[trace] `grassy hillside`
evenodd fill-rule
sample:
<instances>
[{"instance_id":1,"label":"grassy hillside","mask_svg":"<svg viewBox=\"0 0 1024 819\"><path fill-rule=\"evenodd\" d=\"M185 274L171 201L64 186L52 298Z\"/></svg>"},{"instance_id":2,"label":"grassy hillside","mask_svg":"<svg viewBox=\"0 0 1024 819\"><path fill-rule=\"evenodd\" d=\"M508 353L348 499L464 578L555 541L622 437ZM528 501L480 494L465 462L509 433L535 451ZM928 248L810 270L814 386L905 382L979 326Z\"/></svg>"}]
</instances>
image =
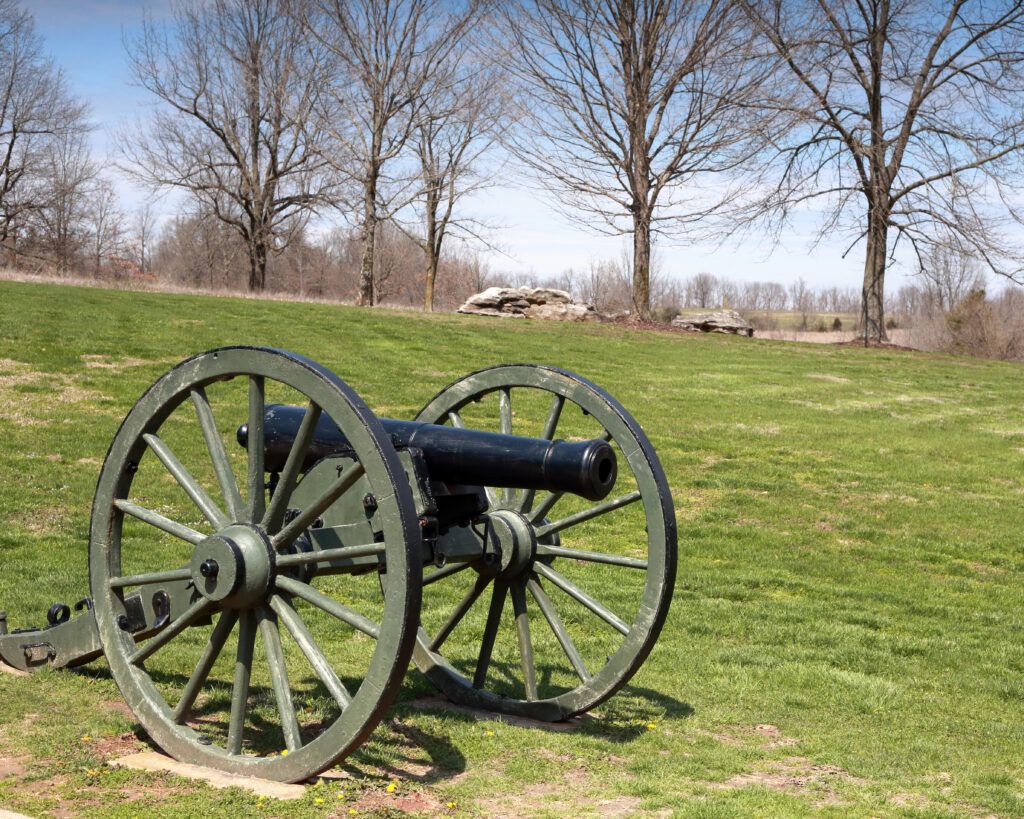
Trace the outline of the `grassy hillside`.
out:
<instances>
[{"instance_id":1,"label":"grassy hillside","mask_svg":"<svg viewBox=\"0 0 1024 819\"><path fill-rule=\"evenodd\" d=\"M86 549L89 505L100 462L121 418L145 388L174 362L192 353L227 343L259 343L296 350L332 367L381 414L407 418L451 379L487 364L521 361L552 363L584 374L616 395L646 427L666 468L678 511L682 557L673 608L660 644L631 685L577 731L555 732L418 710L403 703L350 762L351 778L317 787L298 803L278 803L171 778L108 770L103 759L138 745L133 723L102 663L82 672L42 673L26 680L0 674L0 806L35 815L349 816L417 809L436 815L1024 816L1024 503L1024 420L1021 367L977 360L732 338L642 333L616 327L565 326L312 305L0 283L0 602L14 626L40 624L50 603L87 594ZM402 703L428 693L428 684L413 670L403 688Z\"/></svg>"}]
</instances>

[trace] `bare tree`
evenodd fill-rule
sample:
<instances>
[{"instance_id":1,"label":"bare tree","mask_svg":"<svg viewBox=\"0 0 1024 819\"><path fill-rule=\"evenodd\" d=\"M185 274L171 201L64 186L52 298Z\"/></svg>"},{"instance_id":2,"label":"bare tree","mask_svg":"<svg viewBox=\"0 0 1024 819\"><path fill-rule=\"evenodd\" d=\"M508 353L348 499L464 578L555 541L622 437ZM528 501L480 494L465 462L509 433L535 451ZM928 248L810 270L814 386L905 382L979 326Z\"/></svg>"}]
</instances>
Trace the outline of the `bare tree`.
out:
<instances>
[{"instance_id":1,"label":"bare tree","mask_svg":"<svg viewBox=\"0 0 1024 819\"><path fill-rule=\"evenodd\" d=\"M789 291L790 301L792 310L800 314L801 319L800 330L808 330L808 318L813 307L815 296L814 292L810 289L806 281L801 277L799 277L790 284Z\"/></svg>"},{"instance_id":2,"label":"bare tree","mask_svg":"<svg viewBox=\"0 0 1024 819\"><path fill-rule=\"evenodd\" d=\"M12 247L18 232L27 229L27 217L37 213L50 198L50 190L44 180L52 168L56 144L88 130L85 106L70 95L62 73L45 55L31 15L21 8L17 0L0 0L0 250Z\"/></svg>"},{"instance_id":3,"label":"bare tree","mask_svg":"<svg viewBox=\"0 0 1024 819\"><path fill-rule=\"evenodd\" d=\"M146 132L126 136L124 147L128 170L150 187L182 189L241 237L248 251L249 289L259 291L266 286L268 256L285 248L310 211L333 200L335 185L323 157L324 133L314 112L323 79L318 52L307 46L305 33L290 12L301 0L185 0L174 7L173 22L163 26L147 18L140 36L127 45L136 82L153 94L160 104Z\"/></svg>"},{"instance_id":4,"label":"bare tree","mask_svg":"<svg viewBox=\"0 0 1024 819\"><path fill-rule=\"evenodd\" d=\"M54 263L59 274L65 274L74 269L81 260L87 245L87 222L92 196L98 171L90 155L87 132L72 131L65 133L47 146L45 165L41 172L42 185L46 191L46 197L35 210L31 223L35 233L34 242L37 252Z\"/></svg>"},{"instance_id":5,"label":"bare tree","mask_svg":"<svg viewBox=\"0 0 1024 819\"><path fill-rule=\"evenodd\" d=\"M478 0L457 0L443 4L435 0L314 0L315 12L307 17L306 28L309 37L324 47L331 57L333 72L329 95L325 95L321 120L330 130L334 145L333 153L336 169L348 175L356 190L362 254L357 304L375 304L374 262L378 225L412 201L418 174L406 168L396 172L394 166L415 132L429 88L446 69L448 58L464 39L477 15Z\"/></svg>"},{"instance_id":6,"label":"bare tree","mask_svg":"<svg viewBox=\"0 0 1024 819\"><path fill-rule=\"evenodd\" d=\"M491 183L491 178L480 173L481 158L492 146L497 136L501 110L497 76L476 64L468 65L464 59L465 51L453 51L449 58L449 77L439 77L425 105L416 128L415 145L420 164L422 190L417 198L422 217L423 235L412 234L424 252L425 274L424 310L433 311L436 279L444 241L451 232L466 238L481 239L481 223L455 211L457 206L466 196L480 191Z\"/></svg>"},{"instance_id":7,"label":"bare tree","mask_svg":"<svg viewBox=\"0 0 1024 819\"><path fill-rule=\"evenodd\" d=\"M1024 89L1024 3L1018 1L956 0L941 4L920 0L743 0L741 4L783 61L789 81L782 83L773 107L793 117L795 126L768 168L779 172L767 198L759 204L778 230L808 201L823 198L830 208L821 235L844 228L865 245L862 304L864 339L885 340L884 287L886 268L901 241L908 242L920 259L937 235L980 257L996 272L1012 276L1018 272L1020 253L1000 235L1000 219L993 216L991 204L1002 208L1002 217L1020 218L1010 199L1021 178L1024 125L1020 102Z\"/></svg>"},{"instance_id":8,"label":"bare tree","mask_svg":"<svg viewBox=\"0 0 1024 819\"><path fill-rule=\"evenodd\" d=\"M707 308L713 306L714 295L718 286L717 278L713 274L702 272L691 277L687 282L686 288L688 305L703 308Z\"/></svg>"},{"instance_id":9,"label":"bare tree","mask_svg":"<svg viewBox=\"0 0 1024 819\"><path fill-rule=\"evenodd\" d=\"M517 117L524 126L513 145L518 156L556 197L568 216L604 233L632 235L632 298L634 311L645 319L651 311L650 268L652 235L679 233L690 223L703 219L729 197L722 177L745 156L753 115L745 107L760 77L750 58L743 33L744 19L727 0L573 0L511 0L501 28L511 41L510 67L519 82L522 105Z\"/></svg>"},{"instance_id":10,"label":"bare tree","mask_svg":"<svg viewBox=\"0 0 1024 819\"><path fill-rule=\"evenodd\" d=\"M120 255L124 245L124 214L119 208L117 194L109 179L98 178L88 191L88 205L83 222L93 274L97 279L102 275L104 262ZM122 268L114 273L124 272Z\"/></svg>"},{"instance_id":11,"label":"bare tree","mask_svg":"<svg viewBox=\"0 0 1024 819\"><path fill-rule=\"evenodd\" d=\"M136 210L132 225L132 235L131 244L134 256L134 261L140 273L147 274L152 273L152 256L157 224L157 214L151 201L147 201Z\"/></svg>"},{"instance_id":12,"label":"bare tree","mask_svg":"<svg viewBox=\"0 0 1024 819\"><path fill-rule=\"evenodd\" d=\"M947 312L953 309L972 291L985 289L984 277L980 266L975 258L954 251L946 247L939 246L932 249L922 260L922 264L919 274L927 283L927 293L940 312Z\"/></svg>"}]
</instances>

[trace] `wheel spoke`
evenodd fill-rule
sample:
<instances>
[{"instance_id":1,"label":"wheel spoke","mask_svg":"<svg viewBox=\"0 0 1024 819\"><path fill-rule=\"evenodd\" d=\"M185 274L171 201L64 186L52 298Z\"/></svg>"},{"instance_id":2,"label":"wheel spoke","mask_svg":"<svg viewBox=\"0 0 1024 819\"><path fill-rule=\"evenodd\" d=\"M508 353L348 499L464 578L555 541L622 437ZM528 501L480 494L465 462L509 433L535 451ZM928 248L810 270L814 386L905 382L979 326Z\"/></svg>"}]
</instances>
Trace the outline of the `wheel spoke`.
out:
<instances>
[{"instance_id":1,"label":"wheel spoke","mask_svg":"<svg viewBox=\"0 0 1024 819\"><path fill-rule=\"evenodd\" d=\"M298 750L302 745L299 726L292 699L280 635L275 614L265 606L260 606L257 610L259 629L264 645L265 656L269 669L273 688L281 721L281 727L287 749L291 752Z\"/></svg>"},{"instance_id":2,"label":"wheel spoke","mask_svg":"<svg viewBox=\"0 0 1024 819\"><path fill-rule=\"evenodd\" d=\"M200 387L191 392L191 396L208 451L230 516L236 522L242 521L245 515L245 506L242 500L234 473L232 469L208 399L204 389Z\"/></svg>"},{"instance_id":3,"label":"wheel spoke","mask_svg":"<svg viewBox=\"0 0 1024 819\"><path fill-rule=\"evenodd\" d=\"M154 527L185 541L195 545L206 539L205 535L183 524L178 523L158 513L127 500L119 499L112 504L122 512L138 519Z\"/></svg>"},{"instance_id":4,"label":"wheel spoke","mask_svg":"<svg viewBox=\"0 0 1024 819\"><path fill-rule=\"evenodd\" d=\"M168 625L135 651L129 658L129 663L135 665L141 663L177 636L213 606L212 602L206 598L202 597L196 601L178 618L174 620Z\"/></svg>"},{"instance_id":5,"label":"wheel spoke","mask_svg":"<svg viewBox=\"0 0 1024 819\"><path fill-rule=\"evenodd\" d=\"M249 409L247 442L248 456L247 487L249 502L249 522L255 523L262 520L265 508L264 446L265 392L264 377L253 375L249 379Z\"/></svg>"},{"instance_id":6,"label":"wheel spoke","mask_svg":"<svg viewBox=\"0 0 1024 819\"><path fill-rule=\"evenodd\" d=\"M550 492L536 509L532 511L529 515L531 522L535 525L547 515L547 514L563 496L564 492Z\"/></svg>"},{"instance_id":7,"label":"wheel spoke","mask_svg":"<svg viewBox=\"0 0 1024 819\"><path fill-rule=\"evenodd\" d=\"M468 561L461 563L453 563L435 571L423 578L422 585L425 586L451 576L467 568L471 565Z\"/></svg>"},{"instance_id":8,"label":"wheel spoke","mask_svg":"<svg viewBox=\"0 0 1024 819\"><path fill-rule=\"evenodd\" d=\"M215 529L222 529L230 523L228 518L177 457L167 444L155 434L143 434L143 438L149 447L170 473Z\"/></svg>"},{"instance_id":9,"label":"wheel spoke","mask_svg":"<svg viewBox=\"0 0 1024 819\"><path fill-rule=\"evenodd\" d=\"M270 598L269 604L307 659L314 671L343 711L351 702L351 696L310 633L304 622L289 602L281 595L275 595Z\"/></svg>"},{"instance_id":10,"label":"wheel spoke","mask_svg":"<svg viewBox=\"0 0 1024 819\"><path fill-rule=\"evenodd\" d=\"M537 528L536 533L538 538L557 532L631 504L641 499L641 494L638 490L615 499L607 501L546 525Z\"/></svg>"},{"instance_id":11,"label":"wheel spoke","mask_svg":"<svg viewBox=\"0 0 1024 819\"><path fill-rule=\"evenodd\" d=\"M473 687L478 689L484 686L500 622L507 590L507 585L500 581L495 581L477 663L473 681Z\"/></svg>"},{"instance_id":12,"label":"wheel spoke","mask_svg":"<svg viewBox=\"0 0 1024 819\"><path fill-rule=\"evenodd\" d=\"M430 643L430 650L437 651L454 629L461 621L489 584L491 579L481 575L477 579L473 587L458 605Z\"/></svg>"},{"instance_id":13,"label":"wheel spoke","mask_svg":"<svg viewBox=\"0 0 1024 819\"><path fill-rule=\"evenodd\" d=\"M452 426L459 429L465 428L465 424L457 410L453 410L448 413L448 419Z\"/></svg>"},{"instance_id":14,"label":"wheel spoke","mask_svg":"<svg viewBox=\"0 0 1024 819\"><path fill-rule=\"evenodd\" d=\"M526 698L529 702L538 699L536 675L529 624L524 584L518 581L512 585L510 589L515 620Z\"/></svg>"},{"instance_id":15,"label":"wheel spoke","mask_svg":"<svg viewBox=\"0 0 1024 819\"><path fill-rule=\"evenodd\" d=\"M229 754L237 755L241 753L253 660L256 627L253 613L247 610L240 613L239 633L236 654L236 661L228 735L227 748Z\"/></svg>"},{"instance_id":16,"label":"wheel spoke","mask_svg":"<svg viewBox=\"0 0 1024 819\"><path fill-rule=\"evenodd\" d=\"M541 437L547 440L553 440L559 419L566 399L561 395L554 394L542 432ZM524 491L517 510L522 513L529 512L532 507L536 492L535 488Z\"/></svg>"},{"instance_id":17,"label":"wheel spoke","mask_svg":"<svg viewBox=\"0 0 1024 819\"><path fill-rule=\"evenodd\" d=\"M512 391L507 387L502 387L498 392L498 428L502 435L512 435ZM515 490L506 487L501 490L501 502L506 505L510 505L515 494Z\"/></svg>"},{"instance_id":18,"label":"wheel spoke","mask_svg":"<svg viewBox=\"0 0 1024 819\"><path fill-rule=\"evenodd\" d=\"M191 711L196 699L238 618L238 612L230 609L222 612L196 667L190 677L176 706L172 716L173 721L178 724L184 723Z\"/></svg>"},{"instance_id":19,"label":"wheel spoke","mask_svg":"<svg viewBox=\"0 0 1024 819\"><path fill-rule=\"evenodd\" d=\"M618 631L624 635L628 634L630 629L621 619L602 604L591 597L567 578L543 563L537 561L533 566L536 572L550 581L557 587L581 604Z\"/></svg>"},{"instance_id":20,"label":"wheel spoke","mask_svg":"<svg viewBox=\"0 0 1024 819\"><path fill-rule=\"evenodd\" d=\"M297 537L317 520L326 509L330 506L356 482L365 473L362 464L356 463L335 480L327 490L278 533L272 537L272 544L277 549L290 545Z\"/></svg>"},{"instance_id":21,"label":"wheel spoke","mask_svg":"<svg viewBox=\"0 0 1024 819\"><path fill-rule=\"evenodd\" d=\"M263 527L272 534L280 529L287 509L287 503L293 492L322 411L320 406L310 401L291 448L268 507L263 519Z\"/></svg>"},{"instance_id":22,"label":"wheel spoke","mask_svg":"<svg viewBox=\"0 0 1024 819\"><path fill-rule=\"evenodd\" d=\"M558 641L577 674L583 682L587 682L592 676L586 666L579 652L562 622L552 602L543 589L535 576L531 576L527 582L527 586Z\"/></svg>"},{"instance_id":23,"label":"wheel spoke","mask_svg":"<svg viewBox=\"0 0 1024 819\"><path fill-rule=\"evenodd\" d=\"M300 598L373 638L378 638L380 633L380 627L358 612L342 604L323 594L307 584L283 575L276 577L275 585L277 589Z\"/></svg>"},{"instance_id":24,"label":"wheel spoke","mask_svg":"<svg viewBox=\"0 0 1024 819\"><path fill-rule=\"evenodd\" d=\"M144 574L110 578L107 585L111 588L118 588L156 584L187 580L191 578L191 570L186 567L178 569Z\"/></svg>"},{"instance_id":25,"label":"wheel spoke","mask_svg":"<svg viewBox=\"0 0 1024 819\"><path fill-rule=\"evenodd\" d=\"M537 544L537 554L562 557L577 560L618 566L635 569L645 570L649 567L646 560L577 549Z\"/></svg>"},{"instance_id":26,"label":"wheel spoke","mask_svg":"<svg viewBox=\"0 0 1024 819\"><path fill-rule=\"evenodd\" d=\"M384 555L386 547L384 543L371 543L373 544L360 545L281 555L276 558L276 566L280 568L361 557L371 555Z\"/></svg>"}]
</instances>

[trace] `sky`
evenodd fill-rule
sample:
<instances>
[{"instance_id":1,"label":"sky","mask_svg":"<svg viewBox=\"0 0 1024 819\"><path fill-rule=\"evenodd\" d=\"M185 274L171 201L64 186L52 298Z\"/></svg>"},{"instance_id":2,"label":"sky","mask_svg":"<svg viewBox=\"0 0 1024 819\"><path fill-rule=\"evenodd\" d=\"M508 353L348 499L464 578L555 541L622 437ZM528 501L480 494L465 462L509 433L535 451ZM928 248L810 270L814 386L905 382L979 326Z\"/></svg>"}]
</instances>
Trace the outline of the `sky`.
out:
<instances>
[{"instance_id":1,"label":"sky","mask_svg":"<svg viewBox=\"0 0 1024 819\"><path fill-rule=\"evenodd\" d=\"M131 210L152 194L136 189L115 167L114 139L118 130L145 116L151 102L146 92L132 85L123 42L140 27L144 8L157 17L168 14L169 0L23 0L35 16L37 28L54 60L63 68L73 91L89 103L96 130L93 136L93 151L114 181L126 209ZM555 275L570 267L582 269L598 259L621 257L626 239L602 236L566 219L532 187L506 183L489 189L466 201L466 206L483 215L488 223L503 226L493 235L498 250L483 250L492 271L543 277ZM859 287L862 278L863 252L856 248L843 259L846 243L835 239L811 246L818 220L814 213L805 215L777 248L769 239L753 234L734 244L661 245L655 250L661 270L669 276L686 277L702 271L740 281L773 280L787 285L801 276L815 287ZM909 280L904 270L891 270L888 283L894 289ZM162 200L158 205L165 215L173 211L173 200Z\"/></svg>"}]
</instances>

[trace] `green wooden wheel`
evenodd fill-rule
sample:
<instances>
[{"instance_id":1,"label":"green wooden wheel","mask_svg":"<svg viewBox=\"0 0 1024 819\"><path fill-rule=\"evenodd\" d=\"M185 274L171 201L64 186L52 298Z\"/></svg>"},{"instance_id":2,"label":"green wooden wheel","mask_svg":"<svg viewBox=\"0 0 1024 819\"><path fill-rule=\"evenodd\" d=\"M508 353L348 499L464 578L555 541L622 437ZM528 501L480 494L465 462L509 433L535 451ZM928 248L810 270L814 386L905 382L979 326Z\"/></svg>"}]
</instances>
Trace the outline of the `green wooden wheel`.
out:
<instances>
[{"instance_id":1,"label":"green wooden wheel","mask_svg":"<svg viewBox=\"0 0 1024 819\"><path fill-rule=\"evenodd\" d=\"M116 682L140 723L162 748L180 760L230 772L284 781L300 781L328 768L359 745L377 725L399 690L413 647L421 593L422 545L409 485L397 455L379 422L354 392L333 373L301 356L269 348L229 347L203 353L180 363L151 386L122 422L103 465L93 505L89 557L91 590L102 646ZM322 526L322 514L350 492L375 493L382 536L373 543L338 547L331 556L376 555L384 572L318 574L326 553L312 551L310 531ZM332 417L352 446L352 454L322 491L297 503L300 469L318 415ZM312 422L302 428L273 491L268 494L263 461L264 403L305 403ZM165 587L181 613L144 640L133 637L126 597ZM248 422L248 450L226 443L240 422ZM379 576L387 594L380 601Z\"/></svg>"},{"instance_id":2,"label":"green wooden wheel","mask_svg":"<svg viewBox=\"0 0 1024 819\"><path fill-rule=\"evenodd\" d=\"M652 650L667 615L673 591L677 556L675 513L665 475L651 445L638 423L614 398L584 378L561 369L530 365L505 365L474 372L446 387L421 410L416 420L548 438L606 438L618 454L618 481L609 498L595 504L574 496L487 488L490 513L510 544L500 565L485 565L483 561L443 567L424 577L424 607L414 658L421 671L454 702L545 720L562 720L594 708L626 684Z\"/></svg>"}]
</instances>

